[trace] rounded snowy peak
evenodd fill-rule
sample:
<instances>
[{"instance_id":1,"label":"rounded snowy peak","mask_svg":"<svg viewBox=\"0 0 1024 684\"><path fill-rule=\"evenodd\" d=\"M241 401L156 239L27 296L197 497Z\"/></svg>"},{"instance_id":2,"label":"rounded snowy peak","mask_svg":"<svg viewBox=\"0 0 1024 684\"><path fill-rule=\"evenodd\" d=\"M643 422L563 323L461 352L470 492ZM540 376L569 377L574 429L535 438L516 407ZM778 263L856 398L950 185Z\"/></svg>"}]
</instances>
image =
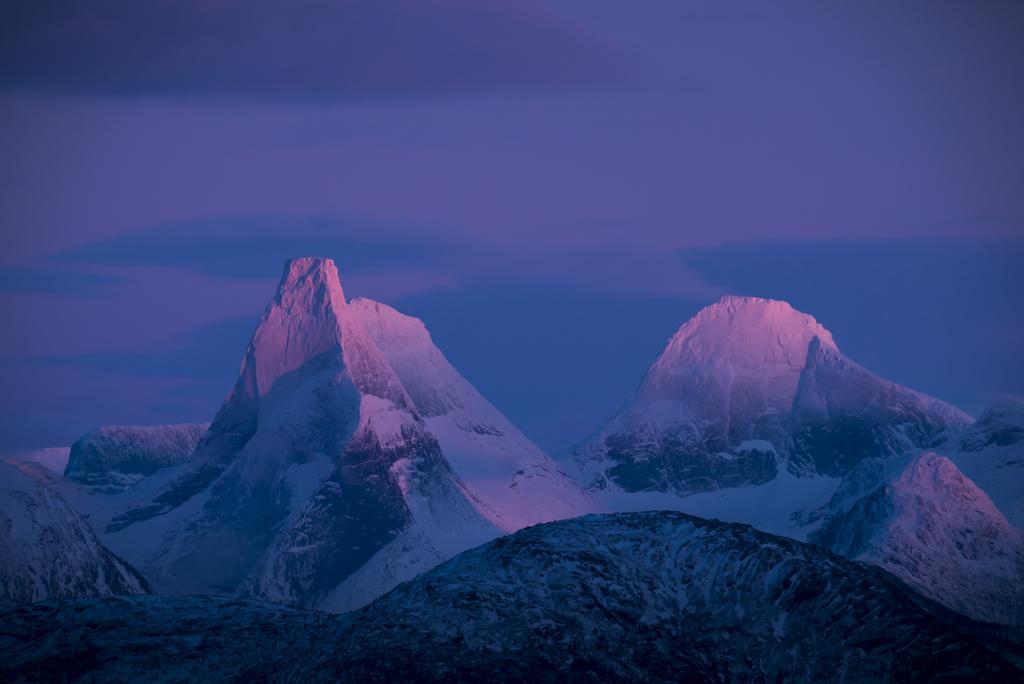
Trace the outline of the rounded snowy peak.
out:
<instances>
[{"instance_id":1,"label":"rounded snowy peak","mask_svg":"<svg viewBox=\"0 0 1024 684\"><path fill-rule=\"evenodd\" d=\"M811 341L817 337L821 346L838 351L830 332L813 317L797 310L785 301L751 297L742 297L729 295L703 309L679 328L656 363L654 368L684 365L697 365L722 363L751 369L771 365L783 365L800 369L804 366Z\"/></svg>"},{"instance_id":2,"label":"rounded snowy peak","mask_svg":"<svg viewBox=\"0 0 1024 684\"><path fill-rule=\"evenodd\" d=\"M348 303L349 312L358 318L372 339L383 351L414 348L423 349L433 347L433 342L422 320L402 313L388 305L367 298L355 298Z\"/></svg>"}]
</instances>

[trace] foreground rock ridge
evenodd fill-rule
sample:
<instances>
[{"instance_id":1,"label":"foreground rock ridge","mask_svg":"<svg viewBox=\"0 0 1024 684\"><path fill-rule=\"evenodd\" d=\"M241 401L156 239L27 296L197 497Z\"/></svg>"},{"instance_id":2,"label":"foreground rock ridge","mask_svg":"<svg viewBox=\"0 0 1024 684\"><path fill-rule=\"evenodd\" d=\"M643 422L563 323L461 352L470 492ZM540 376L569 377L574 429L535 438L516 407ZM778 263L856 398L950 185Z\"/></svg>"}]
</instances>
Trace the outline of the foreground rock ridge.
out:
<instances>
[{"instance_id":1,"label":"foreground rock ridge","mask_svg":"<svg viewBox=\"0 0 1024 684\"><path fill-rule=\"evenodd\" d=\"M290 261L246 348L236 385L174 478L148 495L123 498L133 503L111 516L102 531L110 544L133 561L163 593L237 593L295 605L344 611L362 605L394 586L462 550L528 524L599 510L588 496L474 390L444 359L420 322L374 302L347 303L333 260L301 257Z\"/></svg>"},{"instance_id":2,"label":"foreground rock ridge","mask_svg":"<svg viewBox=\"0 0 1024 684\"><path fill-rule=\"evenodd\" d=\"M759 532L748 526L722 523L669 512L589 516L534 526L466 552L398 588L358 612L338 617L245 601L182 597L78 602L71 611L56 603L9 609L0 616L6 626L0 637L0 674L5 679L67 677L95 681L123 681L144 672L160 682L186 679L315 681L781 681L1014 681L1022 673L1011 661L1021 650L988 626L963 619L915 593L882 570L843 559L817 547ZM153 662L174 662L153 673Z\"/></svg>"}]
</instances>

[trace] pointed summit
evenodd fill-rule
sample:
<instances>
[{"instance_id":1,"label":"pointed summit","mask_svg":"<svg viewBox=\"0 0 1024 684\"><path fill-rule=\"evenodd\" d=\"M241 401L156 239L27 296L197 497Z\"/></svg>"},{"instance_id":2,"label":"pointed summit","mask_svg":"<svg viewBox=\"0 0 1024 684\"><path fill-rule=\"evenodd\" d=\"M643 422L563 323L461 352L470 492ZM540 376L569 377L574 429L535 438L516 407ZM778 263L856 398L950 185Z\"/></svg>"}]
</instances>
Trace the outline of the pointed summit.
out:
<instances>
[{"instance_id":1,"label":"pointed summit","mask_svg":"<svg viewBox=\"0 0 1024 684\"><path fill-rule=\"evenodd\" d=\"M322 257L295 257L286 261L277 292L278 299L285 293L303 290L320 290L342 295L342 290L337 266L333 259ZM340 299L342 305L344 301L343 295Z\"/></svg>"},{"instance_id":2,"label":"pointed summit","mask_svg":"<svg viewBox=\"0 0 1024 684\"><path fill-rule=\"evenodd\" d=\"M286 265L275 295L265 310L255 331L245 355L241 375L246 384L236 390L250 398L266 395L277 378L295 370L320 354L341 353L341 326L345 305L345 301L336 266L331 259L307 258L292 259Z\"/></svg>"},{"instance_id":3,"label":"pointed summit","mask_svg":"<svg viewBox=\"0 0 1024 684\"><path fill-rule=\"evenodd\" d=\"M470 544L498 533L477 511L477 503L450 470L391 366L347 305L333 260L303 257L288 261L276 292L266 308L246 349L238 380L196 450L191 468L145 504L114 518L107 529L116 547L136 557L140 566L163 592L243 592L299 605L316 605L397 537L422 539L421 527L435 527L438 514ZM390 582L406 578L395 572L386 577L380 571L370 573L378 582L364 592L371 599ZM445 556L426 539L418 550L421 558L437 561ZM140 534L159 541L157 548L146 551L133 544Z\"/></svg>"},{"instance_id":4,"label":"pointed summit","mask_svg":"<svg viewBox=\"0 0 1024 684\"><path fill-rule=\"evenodd\" d=\"M174 480L131 510L116 514L104 530L109 543L137 564L161 591L172 593L228 592L302 606L342 611L363 605L398 583L469 547L525 525L596 510L591 500L455 371L432 342L423 323L386 306L363 300L346 302L333 260L301 257L290 261L245 350L238 380L189 461Z\"/></svg>"}]
</instances>

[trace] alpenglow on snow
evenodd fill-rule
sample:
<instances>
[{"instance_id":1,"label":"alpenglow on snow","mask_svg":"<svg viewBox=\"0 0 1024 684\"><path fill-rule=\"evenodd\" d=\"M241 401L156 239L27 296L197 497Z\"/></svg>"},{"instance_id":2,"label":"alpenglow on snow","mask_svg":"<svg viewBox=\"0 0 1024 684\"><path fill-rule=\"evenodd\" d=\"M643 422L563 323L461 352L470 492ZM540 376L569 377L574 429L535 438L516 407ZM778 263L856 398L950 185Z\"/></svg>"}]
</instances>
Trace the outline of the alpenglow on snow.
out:
<instances>
[{"instance_id":1,"label":"alpenglow on snow","mask_svg":"<svg viewBox=\"0 0 1024 684\"><path fill-rule=\"evenodd\" d=\"M363 300L346 302L333 260L300 258L291 260L246 349L239 378L191 457L184 473L143 502L114 516L103 532L109 543L136 564L158 590L170 593L234 593L296 605L342 611L361 606L397 584L476 544L531 524L596 511L599 506L460 376L433 344L422 322L380 304ZM154 547L135 544L143 538L160 540Z\"/></svg>"},{"instance_id":2,"label":"alpenglow on snow","mask_svg":"<svg viewBox=\"0 0 1024 684\"><path fill-rule=\"evenodd\" d=\"M781 301L729 295L707 307L679 328L648 372L627 409L612 419L596 437L575 452L574 459L582 483L593 492L667 492L684 495L769 482L784 468L792 474L841 477L863 459L895 455L933 444L947 429L970 425L971 417L950 405L876 376L842 355L830 332L810 316Z\"/></svg>"}]
</instances>

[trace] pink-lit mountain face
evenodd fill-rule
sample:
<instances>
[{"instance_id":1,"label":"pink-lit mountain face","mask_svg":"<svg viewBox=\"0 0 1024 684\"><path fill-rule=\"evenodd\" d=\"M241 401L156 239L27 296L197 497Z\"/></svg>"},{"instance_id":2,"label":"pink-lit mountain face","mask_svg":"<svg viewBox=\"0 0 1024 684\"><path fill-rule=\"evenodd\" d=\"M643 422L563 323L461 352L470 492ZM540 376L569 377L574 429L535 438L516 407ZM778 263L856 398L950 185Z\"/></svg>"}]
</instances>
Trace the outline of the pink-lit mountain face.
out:
<instances>
[{"instance_id":1,"label":"pink-lit mountain face","mask_svg":"<svg viewBox=\"0 0 1024 684\"><path fill-rule=\"evenodd\" d=\"M885 568L924 594L967 616L1000 624L1019 624L1024 618L1024 533L1019 529L1024 477L1020 447L1024 430L1020 402L1006 398L976 421L949 405L876 376L843 356L827 328L784 302L728 296L706 308L681 327L648 372L629 407L573 455L581 481L614 511L669 509L736 522L822 545L841 555Z\"/></svg>"},{"instance_id":2,"label":"pink-lit mountain face","mask_svg":"<svg viewBox=\"0 0 1024 684\"><path fill-rule=\"evenodd\" d=\"M646 375L627 409L611 420L597 435L573 454L585 486L596 491L694 493L769 482L783 469L794 475L842 476L864 458L892 455L930 445L946 431L971 424L972 418L951 406L878 377L843 356L828 330L811 317L780 301L729 296L708 307L681 326Z\"/></svg>"},{"instance_id":3,"label":"pink-lit mountain face","mask_svg":"<svg viewBox=\"0 0 1024 684\"><path fill-rule=\"evenodd\" d=\"M915 456L864 460L844 480L832 498L823 526L809 537L811 541L849 558L880 566L924 594L973 619L1003 624L1024 624L1024 532L1011 524L985 492L963 474L950 459L929 451Z\"/></svg>"},{"instance_id":4,"label":"pink-lit mountain face","mask_svg":"<svg viewBox=\"0 0 1024 684\"><path fill-rule=\"evenodd\" d=\"M345 610L364 604L384 591L464 549L525 525L596 510L596 505L454 370L432 343L421 322L371 302L347 303L333 261L312 258L291 260L246 349L238 380L178 478L114 516L103 530L113 547L124 550L163 592L231 592L296 605Z\"/></svg>"}]
</instances>

